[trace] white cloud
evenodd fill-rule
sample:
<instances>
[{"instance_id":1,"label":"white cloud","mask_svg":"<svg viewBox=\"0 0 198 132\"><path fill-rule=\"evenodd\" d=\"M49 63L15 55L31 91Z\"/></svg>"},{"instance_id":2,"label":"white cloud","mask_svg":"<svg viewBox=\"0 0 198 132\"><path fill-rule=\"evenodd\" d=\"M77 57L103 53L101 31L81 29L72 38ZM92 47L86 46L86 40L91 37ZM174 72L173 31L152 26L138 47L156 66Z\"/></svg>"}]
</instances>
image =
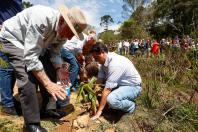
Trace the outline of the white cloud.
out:
<instances>
[{"instance_id":1,"label":"white cloud","mask_svg":"<svg viewBox=\"0 0 198 132\"><path fill-rule=\"evenodd\" d=\"M28 1L33 4L41 4L45 5L50 6L57 9L57 8L60 4L64 4L69 7L76 6L80 7L83 11L87 20L88 23L93 26L96 27L97 32L103 31L103 28L99 26L100 21L100 17L106 14L101 14L102 11L104 13L106 11L111 12L115 14L116 9L110 8L113 3L115 3L120 4L122 0L107 0L109 1L103 0L68 0L22 0L24 1ZM118 25L114 24L110 26L109 29L113 29L117 27L117 26ZM110 6L109 3L112 3Z\"/></svg>"},{"instance_id":2,"label":"white cloud","mask_svg":"<svg viewBox=\"0 0 198 132\"><path fill-rule=\"evenodd\" d=\"M109 26L109 29L114 30L118 30L121 25L122 24L113 24Z\"/></svg>"},{"instance_id":3,"label":"white cloud","mask_svg":"<svg viewBox=\"0 0 198 132\"><path fill-rule=\"evenodd\" d=\"M122 24L111 24L113 25L109 25L108 29L111 30L118 30L121 25ZM105 31L104 30L104 28L103 27L99 27L97 31L98 31L98 33Z\"/></svg>"}]
</instances>

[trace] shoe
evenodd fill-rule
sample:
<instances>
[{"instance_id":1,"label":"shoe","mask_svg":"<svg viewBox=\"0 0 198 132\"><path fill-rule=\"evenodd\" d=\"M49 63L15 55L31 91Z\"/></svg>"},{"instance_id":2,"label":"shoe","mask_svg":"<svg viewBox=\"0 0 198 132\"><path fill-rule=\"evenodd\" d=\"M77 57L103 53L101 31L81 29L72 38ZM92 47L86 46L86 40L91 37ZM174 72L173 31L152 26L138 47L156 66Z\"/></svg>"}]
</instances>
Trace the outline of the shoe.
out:
<instances>
[{"instance_id":1,"label":"shoe","mask_svg":"<svg viewBox=\"0 0 198 132\"><path fill-rule=\"evenodd\" d=\"M41 124L26 124L23 128L23 132L46 132L48 131L44 128L39 125Z\"/></svg>"},{"instance_id":2,"label":"shoe","mask_svg":"<svg viewBox=\"0 0 198 132\"><path fill-rule=\"evenodd\" d=\"M52 118L59 119L65 116L66 116L66 112L54 110L50 109L51 110L46 110L48 111L44 112L43 116L42 114L41 117L48 118Z\"/></svg>"},{"instance_id":3,"label":"shoe","mask_svg":"<svg viewBox=\"0 0 198 132\"><path fill-rule=\"evenodd\" d=\"M2 107L1 110L2 113L8 115L13 115L13 116L17 115L17 113L14 107Z\"/></svg>"}]
</instances>

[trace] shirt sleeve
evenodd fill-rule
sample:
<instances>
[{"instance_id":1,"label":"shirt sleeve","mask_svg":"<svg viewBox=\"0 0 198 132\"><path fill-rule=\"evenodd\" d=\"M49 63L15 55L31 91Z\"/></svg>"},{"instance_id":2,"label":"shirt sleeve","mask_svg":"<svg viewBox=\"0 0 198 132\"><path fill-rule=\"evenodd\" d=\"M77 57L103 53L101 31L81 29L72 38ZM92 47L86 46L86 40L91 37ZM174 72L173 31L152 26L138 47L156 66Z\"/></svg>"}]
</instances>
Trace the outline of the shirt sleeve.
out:
<instances>
[{"instance_id":1,"label":"shirt sleeve","mask_svg":"<svg viewBox=\"0 0 198 132\"><path fill-rule=\"evenodd\" d=\"M39 59L39 57L42 51L42 46L44 42L43 40L44 40L42 29L40 29L40 25L30 23L27 29L25 41L24 48L24 58L25 64L27 68L27 71L38 70L42 70L43 68L43 66Z\"/></svg>"},{"instance_id":2,"label":"shirt sleeve","mask_svg":"<svg viewBox=\"0 0 198 132\"><path fill-rule=\"evenodd\" d=\"M118 83L120 79L123 74L123 69L120 67L111 67L113 66L109 67L107 75L107 78L105 86L107 88L111 88L112 89L118 86Z\"/></svg>"}]
</instances>

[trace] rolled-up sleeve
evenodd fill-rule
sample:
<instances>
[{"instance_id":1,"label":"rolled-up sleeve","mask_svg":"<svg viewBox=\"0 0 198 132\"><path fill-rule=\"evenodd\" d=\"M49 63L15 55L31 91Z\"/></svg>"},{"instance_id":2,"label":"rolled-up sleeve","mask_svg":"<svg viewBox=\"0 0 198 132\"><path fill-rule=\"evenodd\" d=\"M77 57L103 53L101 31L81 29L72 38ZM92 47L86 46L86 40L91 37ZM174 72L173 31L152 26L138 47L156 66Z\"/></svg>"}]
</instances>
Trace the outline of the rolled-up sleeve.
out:
<instances>
[{"instance_id":1,"label":"rolled-up sleeve","mask_svg":"<svg viewBox=\"0 0 198 132\"><path fill-rule=\"evenodd\" d=\"M44 42L43 40L44 38L42 35L41 30L40 30L38 25L36 25L30 24L27 29L25 41L24 48L24 58L25 64L27 68L27 71L38 70L42 70L43 68L43 66L39 59L39 57L42 51L42 46Z\"/></svg>"},{"instance_id":2,"label":"rolled-up sleeve","mask_svg":"<svg viewBox=\"0 0 198 132\"><path fill-rule=\"evenodd\" d=\"M109 67L107 75L107 78L105 86L107 88L111 88L112 89L118 86L118 82L120 79L123 73L123 69L120 67Z\"/></svg>"}]
</instances>

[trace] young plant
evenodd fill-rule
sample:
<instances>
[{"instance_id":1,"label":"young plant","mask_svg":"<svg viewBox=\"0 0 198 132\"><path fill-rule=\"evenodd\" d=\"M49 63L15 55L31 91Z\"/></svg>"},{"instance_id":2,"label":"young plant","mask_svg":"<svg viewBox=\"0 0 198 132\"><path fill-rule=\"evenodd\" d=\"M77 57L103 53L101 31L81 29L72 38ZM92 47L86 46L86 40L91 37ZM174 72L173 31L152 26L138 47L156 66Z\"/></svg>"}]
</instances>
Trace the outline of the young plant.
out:
<instances>
[{"instance_id":1,"label":"young plant","mask_svg":"<svg viewBox=\"0 0 198 132\"><path fill-rule=\"evenodd\" d=\"M93 77L86 83L82 82L79 86L79 92L77 96L77 101L80 102L80 96L81 98L82 96L83 102L87 103L85 102L91 102L91 108L90 108L94 115L96 113L97 109L97 97L95 91L92 89L94 88L96 81L96 79L97 78Z\"/></svg>"}]
</instances>

